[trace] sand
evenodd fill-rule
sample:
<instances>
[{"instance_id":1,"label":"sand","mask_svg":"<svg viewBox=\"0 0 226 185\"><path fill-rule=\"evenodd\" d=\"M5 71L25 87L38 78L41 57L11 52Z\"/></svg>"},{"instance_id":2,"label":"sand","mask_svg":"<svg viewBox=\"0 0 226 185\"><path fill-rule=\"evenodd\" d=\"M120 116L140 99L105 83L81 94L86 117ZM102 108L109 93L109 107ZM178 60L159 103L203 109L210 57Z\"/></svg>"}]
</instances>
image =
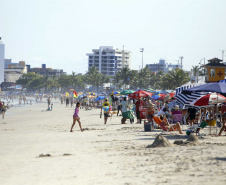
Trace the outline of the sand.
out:
<instances>
[{"instance_id":1,"label":"sand","mask_svg":"<svg viewBox=\"0 0 226 185\"><path fill-rule=\"evenodd\" d=\"M78 124L75 125L73 134L69 132L71 127L74 108L67 108L54 100L53 111L45 111L48 104L44 103L22 106L8 110L4 120L0 118L0 144L1 148L0 153L1 158L0 167L0 184L3 185L47 185L97 184L121 184L125 185L140 184L220 184L226 184L226 136L217 137L205 136L199 139L199 145L177 145L173 144L175 140L181 140L185 142L188 138L184 135L180 135L176 132L168 133L164 136L174 147L167 147L147 148L147 146L152 144L157 136L163 132L159 131L149 132L144 132L143 125L137 124L131 124L121 125L121 117L118 117L114 114L111 120L109 119L107 125L104 125L104 119L99 117L100 113L100 109L95 109L86 111L81 109L80 114L82 125L85 131L80 133ZM201 133L208 132L205 128Z\"/></svg>"}]
</instances>

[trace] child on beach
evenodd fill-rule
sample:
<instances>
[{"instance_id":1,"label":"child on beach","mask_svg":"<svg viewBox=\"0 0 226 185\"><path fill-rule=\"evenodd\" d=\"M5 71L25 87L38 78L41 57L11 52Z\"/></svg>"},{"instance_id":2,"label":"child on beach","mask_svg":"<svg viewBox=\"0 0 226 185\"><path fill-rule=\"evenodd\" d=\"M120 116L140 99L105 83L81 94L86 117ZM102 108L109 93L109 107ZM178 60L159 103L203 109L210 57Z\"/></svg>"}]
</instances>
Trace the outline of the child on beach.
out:
<instances>
[{"instance_id":1,"label":"child on beach","mask_svg":"<svg viewBox=\"0 0 226 185\"><path fill-rule=\"evenodd\" d=\"M81 132L85 131L82 129L80 119L78 115L79 111L80 104L81 103L77 102L75 110L73 117L73 124L72 124L70 132L72 132L72 130L74 126L76 121L80 124L79 125Z\"/></svg>"}]
</instances>

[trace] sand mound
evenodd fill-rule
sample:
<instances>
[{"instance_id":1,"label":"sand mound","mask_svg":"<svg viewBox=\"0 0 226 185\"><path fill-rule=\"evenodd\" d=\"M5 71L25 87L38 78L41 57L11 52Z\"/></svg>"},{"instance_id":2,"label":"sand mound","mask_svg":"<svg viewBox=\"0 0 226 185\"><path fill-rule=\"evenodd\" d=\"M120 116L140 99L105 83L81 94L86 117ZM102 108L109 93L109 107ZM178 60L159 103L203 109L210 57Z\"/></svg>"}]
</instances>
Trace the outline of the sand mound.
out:
<instances>
[{"instance_id":1,"label":"sand mound","mask_svg":"<svg viewBox=\"0 0 226 185\"><path fill-rule=\"evenodd\" d=\"M200 144L198 139L197 136L193 135L190 135L186 141L178 140L174 141L174 144L185 146L190 145L194 146L195 145L199 145Z\"/></svg>"},{"instance_id":2,"label":"sand mound","mask_svg":"<svg viewBox=\"0 0 226 185\"><path fill-rule=\"evenodd\" d=\"M148 145L147 148L160 147L171 147L174 145L170 143L166 138L161 135L158 135L155 139L155 140L152 145Z\"/></svg>"},{"instance_id":3,"label":"sand mound","mask_svg":"<svg viewBox=\"0 0 226 185\"><path fill-rule=\"evenodd\" d=\"M198 138L194 135L191 134L191 136L190 134L187 140L189 142L198 142L199 144L199 142Z\"/></svg>"},{"instance_id":4,"label":"sand mound","mask_svg":"<svg viewBox=\"0 0 226 185\"><path fill-rule=\"evenodd\" d=\"M199 145L200 144L198 139L197 136L193 135L190 135L188 138L182 145L190 145L194 146L195 145Z\"/></svg>"}]
</instances>

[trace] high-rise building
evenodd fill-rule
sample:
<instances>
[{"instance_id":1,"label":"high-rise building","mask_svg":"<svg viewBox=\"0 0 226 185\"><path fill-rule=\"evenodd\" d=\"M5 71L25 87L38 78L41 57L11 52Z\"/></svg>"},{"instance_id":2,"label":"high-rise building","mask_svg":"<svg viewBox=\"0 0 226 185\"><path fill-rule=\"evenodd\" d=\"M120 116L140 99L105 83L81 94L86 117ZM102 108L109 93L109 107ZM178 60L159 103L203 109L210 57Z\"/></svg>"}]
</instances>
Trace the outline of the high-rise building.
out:
<instances>
[{"instance_id":1,"label":"high-rise building","mask_svg":"<svg viewBox=\"0 0 226 185\"><path fill-rule=\"evenodd\" d=\"M132 68L131 67L131 60L130 51L115 49L114 50L113 46L102 46L98 49L93 49L92 52L94 53L89 53L85 54L88 56L88 70L94 66L98 69L98 71L105 75L109 76L113 76L120 70L124 67Z\"/></svg>"},{"instance_id":2,"label":"high-rise building","mask_svg":"<svg viewBox=\"0 0 226 185\"><path fill-rule=\"evenodd\" d=\"M1 40L1 36L0 39L0 86L3 81L4 83L4 71L5 57L5 46Z\"/></svg>"}]
</instances>

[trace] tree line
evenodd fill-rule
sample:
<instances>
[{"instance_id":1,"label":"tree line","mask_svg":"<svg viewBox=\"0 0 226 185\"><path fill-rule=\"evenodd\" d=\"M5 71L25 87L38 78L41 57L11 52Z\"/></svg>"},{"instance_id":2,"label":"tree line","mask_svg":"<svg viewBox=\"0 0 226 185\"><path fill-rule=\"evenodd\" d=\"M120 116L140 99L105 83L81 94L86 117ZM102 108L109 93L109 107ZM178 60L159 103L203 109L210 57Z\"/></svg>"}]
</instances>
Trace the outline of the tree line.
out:
<instances>
[{"instance_id":1,"label":"tree line","mask_svg":"<svg viewBox=\"0 0 226 185\"><path fill-rule=\"evenodd\" d=\"M115 76L111 77L110 76L106 76L101 73L93 66L87 73L83 75L77 74L74 72L68 75L66 74L59 77L54 76L52 77L44 77L36 73L30 73L24 74L17 80L16 84L22 85L22 87L28 90L33 90L38 91L42 90L47 91L66 90L72 88L80 91L85 90L86 85L91 85L94 91L98 91L100 86L101 88L104 83L110 83L110 82L114 85L116 89L130 87L130 89L145 89L149 88L156 89L164 89L162 90L170 89L174 89L186 83L190 80L188 72L181 69L177 68L165 74L161 71L155 73L151 71L148 67L146 67L138 71L136 70L131 70L126 67L117 72Z\"/></svg>"}]
</instances>

